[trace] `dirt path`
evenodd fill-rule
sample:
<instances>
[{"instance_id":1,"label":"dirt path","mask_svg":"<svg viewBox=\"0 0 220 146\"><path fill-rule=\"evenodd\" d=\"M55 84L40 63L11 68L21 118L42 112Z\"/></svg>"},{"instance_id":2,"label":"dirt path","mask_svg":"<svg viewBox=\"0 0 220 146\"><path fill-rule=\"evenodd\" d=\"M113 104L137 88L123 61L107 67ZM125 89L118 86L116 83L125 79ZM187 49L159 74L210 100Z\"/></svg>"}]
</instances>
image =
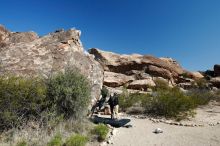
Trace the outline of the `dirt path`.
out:
<instances>
[{"instance_id":1,"label":"dirt path","mask_svg":"<svg viewBox=\"0 0 220 146\"><path fill-rule=\"evenodd\" d=\"M220 125L204 127L185 127L165 124L163 123L152 123L152 121L145 119L131 119L131 124L134 126L131 128L118 128L116 133L113 137L112 142L113 142L113 146L219 146L220 144ZM164 133L157 134L153 133L153 130L158 127L162 129Z\"/></svg>"},{"instance_id":2,"label":"dirt path","mask_svg":"<svg viewBox=\"0 0 220 146\"><path fill-rule=\"evenodd\" d=\"M116 132L113 136L111 140L112 144L108 144L114 146L220 146L220 124L213 126L208 125L211 122L215 122L220 120L220 106L209 106L197 109L198 114L190 122L198 123L203 123L205 127L186 127L182 126L170 125L162 123L154 123L148 119L143 119L131 118L130 124L134 127L128 128L123 127L121 128L116 128ZM155 128L161 128L163 131L163 133L157 134L153 133ZM125 117L121 116L121 118L129 118Z\"/></svg>"}]
</instances>

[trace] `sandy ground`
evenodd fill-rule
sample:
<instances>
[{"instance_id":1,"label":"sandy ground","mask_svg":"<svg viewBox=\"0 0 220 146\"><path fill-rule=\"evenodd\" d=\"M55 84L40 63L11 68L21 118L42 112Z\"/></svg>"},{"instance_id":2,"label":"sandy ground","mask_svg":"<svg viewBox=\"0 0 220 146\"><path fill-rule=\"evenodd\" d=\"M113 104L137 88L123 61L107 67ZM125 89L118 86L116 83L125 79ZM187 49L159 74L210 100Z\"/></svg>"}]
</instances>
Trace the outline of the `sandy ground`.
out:
<instances>
[{"instance_id":1,"label":"sandy ground","mask_svg":"<svg viewBox=\"0 0 220 146\"><path fill-rule=\"evenodd\" d=\"M205 125L202 127L186 127L182 126L170 125L162 123L154 123L148 119L143 119L131 118L130 124L134 127L128 128L123 127L119 128L116 128L116 134L114 134L111 140L113 144L107 144L114 146L220 146L220 124L213 126L208 125L212 123L220 122L220 106L216 103L197 109L197 114L194 118L189 121L185 121L183 122L196 123L201 123ZM156 128L161 128L164 132L159 134L152 133ZM127 118L129 117L121 115L121 118Z\"/></svg>"}]
</instances>

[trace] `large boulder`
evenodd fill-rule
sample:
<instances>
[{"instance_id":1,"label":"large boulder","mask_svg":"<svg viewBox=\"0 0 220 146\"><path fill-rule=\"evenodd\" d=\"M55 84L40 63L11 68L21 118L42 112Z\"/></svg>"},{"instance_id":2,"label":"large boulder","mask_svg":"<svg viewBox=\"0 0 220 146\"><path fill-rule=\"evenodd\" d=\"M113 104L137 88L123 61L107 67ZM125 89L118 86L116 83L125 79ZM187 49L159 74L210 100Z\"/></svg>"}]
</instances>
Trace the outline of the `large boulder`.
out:
<instances>
[{"instance_id":1,"label":"large boulder","mask_svg":"<svg viewBox=\"0 0 220 146\"><path fill-rule=\"evenodd\" d=\"M195 79L201 79L205 77L199 72L192 72L191 75L192 73L192 78Z\"/></svg>"},{"instance_id":2,"label":"large boulder","mask_svg":"<svg viewBox=\"0 0 220 146\"><path fill-rule=\"evenodd\" d=\"M127 83L136 79L132 76L128 76L123 74L111 72L106 71L105 73L104 71L104 82L103 84L109 87L117 87L122 86Z\"/></svg>"},{"instance_id":3,"label":"large boulder","mask_svg":"<svg viewBox=\"0 0 220 146\"><path fill-rule=\"evenodd\" d=\"M220 76L220 64L216 64L215 66L214 64L214 72L215 76Z\"/></svg>"},{"instance_id":4,"label":"large boulder","mask_svg":"<svg viewBox=\"0 0 220 146\"><path fill-rule=\"evenodd\" d=\"M52 74L59 72L64 72L66 68L70 68L79 70L84 76L88 78L92 86L92 92L91 96L94 98L99 98L100 94L100 90L102 86L103 82L103 70L99 63L95 61L92 55L86 54L84 52L82 44L80 40L80 31L75 29L71 29L67 31L58 31L39 38L37 34L33 32L18 33L14 33L7 30L2 26L0 26L0 42L5 44L0 46L0 74L14 74L20 76L42 76L46 78Z\"/></svg>"},{"instance_id":5,"label":"large boulder","mask_svg":"<svg viewBox=\"0 0 220 146\"><path fill-rule=\"evenodd\" d=\"M131 55L122 55L110 52L104 51L94 48L93 48L89 50L89 53L94 55L96 60L101 64L105 71L119 73L127 75L135 74L138 75L134 72L141 72L147 74L151 76L162 77L166 79L170 80L174 82L178 79L179 75L183 74L185 72L179 64L174 60L170 58L157 58L152 56L146 55L133 54Z\"/></svg>"},{"instance_id":6,"label":"large boulder","mask_svg":"<svg viewBox=\"0 0 220 146\"><path fill-rule=\"evenodd\" d=\"M128 85L128 89L132 89L144 91L147 91L147 89L152 87L156 86L156 85L153 80L152 78L148 78L150 79L137 80L133 81Z\"/></svg>"}]
</instances>

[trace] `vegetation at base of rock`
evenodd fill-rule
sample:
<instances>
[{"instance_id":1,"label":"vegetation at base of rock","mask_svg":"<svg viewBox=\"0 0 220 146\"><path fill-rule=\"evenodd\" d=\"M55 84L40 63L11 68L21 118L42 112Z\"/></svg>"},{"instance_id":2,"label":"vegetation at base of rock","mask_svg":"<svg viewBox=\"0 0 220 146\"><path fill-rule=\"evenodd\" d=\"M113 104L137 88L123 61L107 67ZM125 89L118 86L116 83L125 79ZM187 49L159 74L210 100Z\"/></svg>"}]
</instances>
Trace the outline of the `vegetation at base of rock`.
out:
<instances>
[{"instance_id":1,"label":"vegetation at base of rock","mask_svg":"<svg viewBox=\"0 0 220 146\"><path fill-rule=\"evenodd\" d=\"M1 76L0 80L0 131L1 131L16 127L19 127L26 124L30 121L40 122L40 126L54 126L60 122L63 118L67 119L71 118L76 120L84 118L86 114L88 105L90 101L90 87L87 79L76 71L68 70L64 73L60 73L55 75L48 79L32 78L19 77L11 76Z\"/></svg>"},{"instance_id":2,"label":"vegetation at base of rock","mask_svg":"<svg viewBox=\"0 0 220 146\"><path fill-rule=\"evenodd\" d=\"M129 94L127 90L125 89L124 88L122 94L120 94L119 99L119 106L121 111L127 111L125 110L135 105L140 105L141 107L141 105L145 99L146 98L151 95L147 94L145 94L135 93Z\"/></svg>"},{"instance_id":3,"label":"vegetation at base of rock","mask_svg":"<svg viewBox=\"0 0 220 146\"><path fill-rule=\"evenodd\" d=\"M44 82L40 79L37 78L27 79L20 77L11 76L7 77L5 76L1 76L0 79L0 124L0 131L6 129L14 127L19 126L23 123L27 122L28 119L36 119L40 118L40 115L43 109L46 105L46 86Z\"/></svg>"},{"instance_id":4,"label":"vegetation at base of rock","mask_svg":"<svg viewBox=\"0 0 220 146\"><path fill-rule=\"evenodd\" d=\"M157 86L153 87L154 92L155 91L160 90L168 90L172 87L169 87L168 82L165 81L160 79L155 79L154 81L156 85Z\"/></svg>"},{"instance_id":5,"label":"vegetation at base of rock","mask_svg":"<svg viewBox=\"0 0 220 146\"><path fill-rule=\"evenodd\" d=\"M19 142L15 145L18 146L28 146L27 142L23 140Z\"/></svg>"},{"instance_id":6,"label":"vegetation at base of rock","mask_svg":"<svg viewBox=\"0 0 220 146\"><path fill-rule=\"evenodd\" d=\"M109 131L108 127L107 126L103 124L98 124L100 125L95 126L93 130L92 129L92 134L96 135L98 139L98 141L104 141L106 138Z\"/></svg>"},{"instance_id":7,"label":"vegetation at base of rock","mask_svg":"<svg viewBox=\"0 0 220 146\"><path fill-rule=\"evenodd\" d=\"M62 146L63 142L62 141L62 136L59 134L55 135L48 143L47 146Z\"/></svg>"},{"instance_id":8,"label":"vegetation at base of rock","mask_svg":"<svg viewBox=\"0 0 220 146\"><path fill-rule=\"evenodd\" d=\"M103 96L104 98L108 96L109 92L108 94L108 89L104 86L101 91L102 98Z\"/></svg>"},{"instance_id":9,"label":"vegetation at base of rock","mask_svg":"<svg viewBox=\"0 0 220 146\"><path fill-rule=\"evenodd\" d=\"M85 136L81 136L83 135L75 134L77 135L74 135L68 138L65 144L65 146L85 146L88 140L89 139Z\"/></svg>"},{"instance_id":10,"label":"vegetation at base of rock","mask_svg":"<svg viewBox=\"0 0 220 146\"><path fill-rule=\"evenodd\" d=\"M86 78L77 72L75 71L68 70L64 73L60 73L55 76L52 76L49 80L47 86L48 87L47 92L47 96L49 107L51 107L55 106L55 110L57 111L59 115L63 115L67 118L71 117L77 119L81 118L86 115L87 108L90 101L90 87L88 82Z\"/></svg>"},{"instance_id":11,"label":"vegetation at base of rock","mask_svg":"<svg viewBox=\"0 0 220 146\"><path fill-rule=\"evenodd\" d=\"M201 89L201 90L204 89L208 89L208 81L206 79L202 78L203 79L199 79L195 80L193 86L194 84L194 88Z\"/></svg>"},{"instance_id":12,"label":"vegetation at base of rock","mask_svg":"<svg viewBox=\"0 0 220 146\"><path fill-rule=\"evenodd\" d=\"M119 102L121 110L125 111L129 109L127 108L138 106L142 107L145 109L145 113L149 115L156 116L163 116L167 118L174 118L178 120L184 119L185 118L194 114L193 109L201 105L205 105L205 104L209 103L210 100L218 100L220 96L216 93L210 92L211 91L205 89L197 88L191 90L186 93L183 92L177 87L172 88L168 86L168 84L162 81L156 81L157 86L154 89L153 93L151 94L145 94L137 93L129 94L126 90L121 94L119 98Z\"/></svg>"}]
</instances>

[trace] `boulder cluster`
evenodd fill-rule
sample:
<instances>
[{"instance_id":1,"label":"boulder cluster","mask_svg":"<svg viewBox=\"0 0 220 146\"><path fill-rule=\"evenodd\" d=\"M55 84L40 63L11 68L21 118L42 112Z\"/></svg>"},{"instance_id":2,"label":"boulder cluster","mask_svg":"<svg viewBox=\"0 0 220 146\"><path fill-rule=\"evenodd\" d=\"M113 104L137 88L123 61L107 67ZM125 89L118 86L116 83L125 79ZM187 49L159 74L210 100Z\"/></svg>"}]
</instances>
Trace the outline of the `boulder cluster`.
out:
<instances>
[{"instance_id":1,"label":"boulder cluster","mask_svg":"<svg viewBox=\"0 0 220 146\"><path fill-rule=\"evenodd\" d=\"M149 91L152 87L156 86L155 80L159 79L165 81L171 86L177 86L183 89L183 90L187 90L196 86L196 81L203 79L206 80L205 86L210 89L214 87L219 87L219 77L220 70L219 72L220 65L215 65L213 73L212 72L213 76L210 76L208 80L206 72L191 72L184 69L176 61L171 58L157 58L152 56L135 54L129 55L122 55L110 52L104 51L95 48L89 49L89 53L94 55L95 59L100 63L104 70L104 80L103 84L116 92L120 92L123 87L125 87L131 91L131 92L136 90L143 91Z\"/></svg>"},{"instance_id":2,"label":"boulder cluster","mask_svg":"<svg viewBox=\"0 0 220 146\"><path fill-rule=\"evenodd\" d=\"M52 73L63 72L67 68L77 69L88 78L92 86L92 98L96 99L100 97L100 90L104 84L109 89L117 92L121 92L123 87L125 87L130 91L149 92L152 87L156 86L155 80L160 79L166 81L171 86L178 86L185 90L189 89L196 85L196 81L203 79L207 81L206 84L207 88L212 89L220 88L220 65L215 65L213 70L208 70L204 72L190 72L182 68L178 62L171 58L158 58L148 55L130 54L132 55L122 55L93 48L85 51L80 40L81 31L74 29L72 29L65 31L61 29L47 35L40 37L34 32L11 32L1 25L0 26L0 74L14 74L24 76L33 76L40 75L44 77L49 77Z\"/></svg>"}]
</instances>

